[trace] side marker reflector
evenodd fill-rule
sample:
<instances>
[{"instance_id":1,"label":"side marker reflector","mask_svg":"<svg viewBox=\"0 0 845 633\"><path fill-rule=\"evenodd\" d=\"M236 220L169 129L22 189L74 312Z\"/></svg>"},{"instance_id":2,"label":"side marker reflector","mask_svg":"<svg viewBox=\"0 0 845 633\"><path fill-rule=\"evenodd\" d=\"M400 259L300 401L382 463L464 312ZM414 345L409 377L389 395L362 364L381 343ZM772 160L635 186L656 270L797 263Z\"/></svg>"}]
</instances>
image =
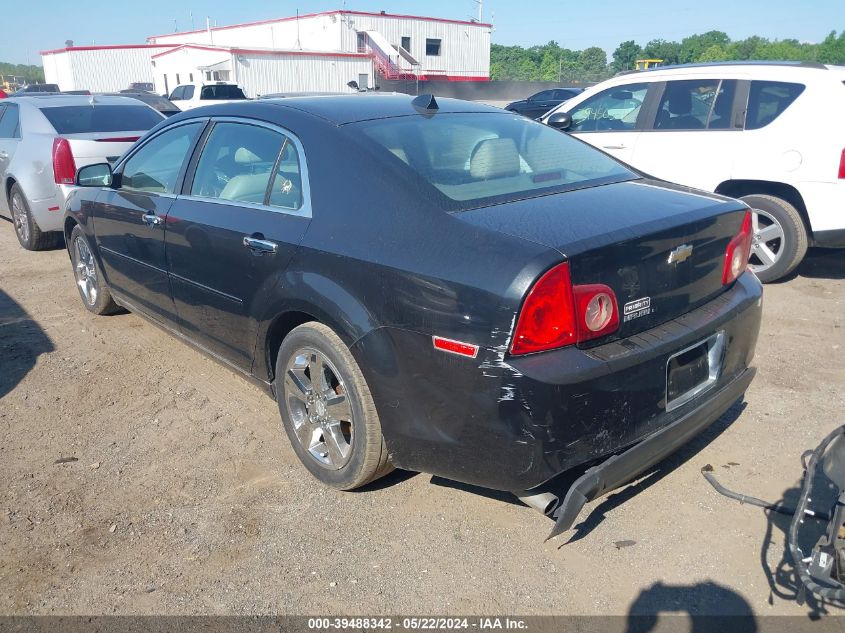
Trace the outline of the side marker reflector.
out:
<instances>
[{"instance_id":1,"label":"side marker reflector","mask_svg":"<svg viewBox=\"0 0 845 633\"><path fill-rule=\"evenodd\" d=\"M476 358L479 348L478 346L433 335L432 339L434 348L443 351L471 358Z\"/></svg>"}]
</instances>

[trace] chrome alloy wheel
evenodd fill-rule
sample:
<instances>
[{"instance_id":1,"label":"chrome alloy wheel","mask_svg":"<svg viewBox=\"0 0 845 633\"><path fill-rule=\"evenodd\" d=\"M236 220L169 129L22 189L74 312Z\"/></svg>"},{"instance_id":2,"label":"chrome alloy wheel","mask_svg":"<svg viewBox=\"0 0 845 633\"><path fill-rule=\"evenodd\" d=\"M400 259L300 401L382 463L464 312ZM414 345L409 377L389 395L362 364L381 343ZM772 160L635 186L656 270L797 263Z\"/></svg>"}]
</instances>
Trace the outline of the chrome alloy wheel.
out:
<instances>
[{"instance_id":1,"label":"chrome alloy wheel","mask_svg":"<svg viewBox=\"0 0 845 633\"><path fill-rule=\"evenodd\" d=\"M785 236L783 228L776 218L761 209L752 209L752 241L749 268L756 273L764 271L772 267L782 256L784 252L784 240Z\"/></svg>"},{"instance_id":2,"label":"chrome alloy wheel","mask_svg":"<svg viewBox=\"0 0 845 633\"><path fill-rule=\"evenodd\" d=\"M78 237L74 241L74 247L77 254L75 268L75 276L77 284L84 299L89 306L93 306L97 300L98 294L97 275L93 256L86 242L82 238Z\"/></svg>"},{"instance_id":3,"label":"chrome alloy wheel","mask_svg":"<svg viewBox=\"0 0 845 633\"><path fill-rule=\"evenodd\" d=\"M347 390L337 370L324 354L312 348L301 348L294 353L287 366L284 385L285 404L297 438L305 451L322 467L332 470L338 470L347 464L352 455L353 429L353 413Z\"/></svg>"},{"instance_id":4,"label":"chrome alloy wheel","mask_svg":"<svg viewBox=\"0 0 845 633\"><path fill-rule=\"evenodd\" d=\"M15 229L21 242L26 243L29 239L30 229L24 202L20 193L15 192L12 197L11 205L12 207L12 216Z\"/></svg>"}]
</instances>

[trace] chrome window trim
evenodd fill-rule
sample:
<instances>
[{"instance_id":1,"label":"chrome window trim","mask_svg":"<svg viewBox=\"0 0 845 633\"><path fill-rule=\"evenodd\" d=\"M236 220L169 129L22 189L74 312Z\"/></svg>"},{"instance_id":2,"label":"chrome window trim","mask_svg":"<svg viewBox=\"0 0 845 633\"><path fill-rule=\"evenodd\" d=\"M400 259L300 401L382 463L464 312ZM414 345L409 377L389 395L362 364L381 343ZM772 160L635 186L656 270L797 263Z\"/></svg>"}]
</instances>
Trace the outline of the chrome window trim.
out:
<instances>
[{"instance_id":1,"label":"chrome window trim","mask_svg":"<svg viewBox=\"0 0 845 633\"><path fill-rule=\"evenodd\" d=\"M298 155L300 170L300 177L302 188L302 205L297 209L293 209L257 203L227 200L193 195L189 194L176 196L180 199L231 206L237 206L252 209L267 211L300 217L313 218L312 211L309 174L304 147L299 138L291 130L275 124L260 120L242 117L228 116L214 116L207 119L214 123L220 122L245 124L265 128L281 134L293 143ZM275 178L276 173L272 173L270 177Z\"/></svg>"}]
</instances>

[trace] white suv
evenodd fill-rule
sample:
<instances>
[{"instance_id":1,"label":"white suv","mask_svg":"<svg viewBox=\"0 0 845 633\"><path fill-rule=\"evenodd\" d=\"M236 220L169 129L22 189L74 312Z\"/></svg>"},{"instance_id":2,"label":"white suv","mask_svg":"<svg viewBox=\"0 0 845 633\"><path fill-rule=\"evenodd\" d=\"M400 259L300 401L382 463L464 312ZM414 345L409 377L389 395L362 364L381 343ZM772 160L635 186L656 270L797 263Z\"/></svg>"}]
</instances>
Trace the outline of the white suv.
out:
<instances>
[{"instance_id":1,"label":"white suv","mask_svg":"<svg viewBox=\"0 0 845 633\"><path fill-rule=\"evenodd\" d=\"M248 99L237 84L220 81L206 84L200 83L183 84L176 87L168 98L174 104L183 111L202 106L244 100Z\"/></svg>"},{"instance_id":2,"label":"white suv","mask_svg":"<svg viewBox=\"0 0 845 633\"><path fill-rule=\"evenodd\" d=\"M808 245L845 248L845 67L806 63L744 62L669 67L623 75L602 83L569 100L543 117L544 122L569 132L653 177L744 200L753 210L754 239L750 266L764 283L786 275L802 261Z\"/></svg>"}]
</instances>

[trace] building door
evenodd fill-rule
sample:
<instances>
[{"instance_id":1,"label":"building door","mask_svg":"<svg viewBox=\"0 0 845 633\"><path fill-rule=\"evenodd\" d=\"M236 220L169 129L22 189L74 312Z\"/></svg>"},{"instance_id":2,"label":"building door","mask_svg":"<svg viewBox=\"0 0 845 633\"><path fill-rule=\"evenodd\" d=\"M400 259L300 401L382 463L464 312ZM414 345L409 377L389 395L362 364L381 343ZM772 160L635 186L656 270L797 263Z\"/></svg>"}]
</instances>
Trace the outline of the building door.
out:
<instances>
[{"instance_id":1,"label":"building door","mask_svg":"<svg viewBox=\"0 0 845 633\"><path fill-rule=\"evenodd\" d=\"M369 75L365 73L361 73L363 74L359 74L358 82L359 90L366 90L369 88L368 83Z\"/></svg>"}]
</instances>

